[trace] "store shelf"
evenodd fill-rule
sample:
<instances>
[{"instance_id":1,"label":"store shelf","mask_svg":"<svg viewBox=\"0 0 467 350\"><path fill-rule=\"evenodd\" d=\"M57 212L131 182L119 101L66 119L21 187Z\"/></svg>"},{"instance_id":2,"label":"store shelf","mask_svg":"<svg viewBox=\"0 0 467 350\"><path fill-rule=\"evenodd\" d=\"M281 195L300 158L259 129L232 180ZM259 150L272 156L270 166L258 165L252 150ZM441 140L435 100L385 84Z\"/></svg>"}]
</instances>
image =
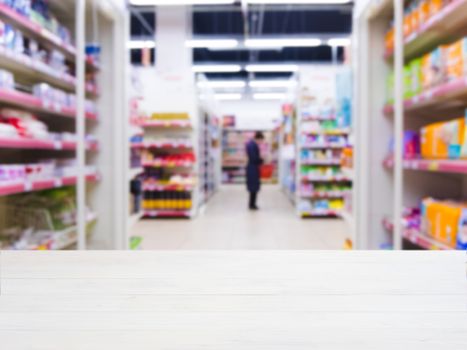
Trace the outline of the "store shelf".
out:
<instances>
[{"instance_id":1,"label":"store shelf","mask_svg":"<svg viewBox=\"0 0 467 350\"><path fill-rule=\"evenodd\" d=\"M75 118L76 114L76 109L57 105L52 105L30 94L14 90L0 89L0 103L12 106L35 113L51 115L70 118ZM86 118L90 120L97 120L97 115L93 113L86 113Z\"/></svg>"},{"instance_id":2,"label":"store shelf","mask_svg":"<svg viewBox=\"0 0 467 350\"><path fill-rule=\"evenodd\" d=\"M340 211L336 210L322 209L314 209L316 210L307 211L303 211L299 214L304 218L308 218L325 217L339 217L340 215Z\"/></svg>"},{"instance_id":3,"label":"store shelf","mask_svg":"<svg viewBox=\"0 0 467 350\"><path fill-rule=\"evenodd\" d=\"M182 210L148 210L144 211L144 217L153 218L190 218L192 214L192 211Z\"/></svg>"},{"instance_id":4,"label":"store shelf","mask_svg":"<svg viewBox=\"0 0 467 350\"><path fill-rule=\"evenodd\" d=\"M45 82L64 89L70 90L75 88L76 84L76 79L72 75L55 70L54 68L42 62L37 61L26 55L25 54L17 53L0 46L0 56L2 68L6 69L14 73L18 73L38 82Z\"/></svg>"},{"instance_id":5,"label":"store shelf","mask_svg":"<svg viewBox=\"0 0 467 350\"><path fill-rule=\"evenodd\" d=\"M303 160L301 161L301 165L320 165L324 166L329 165L329 166L334 165L339 165L342 163L341 162L340 158L336 158L334 159L325 159L307 160Z\"/></svg>"},{"instance_id":6,"label":"store shelf","mask_svg":"<svg viewBox=\"0 0 467 350\"><path fill-rule=\"evenodd\" d=\"M32 36L46 45L58 49L68 56L67 57L74 60L76 54L76 50L73 46L66 43L63 40L53 33L33 22L28 18L18 13L14 10L4 4L0 4L0 17L11 24L18 29Z\"/></svg>"},{"instance_id":7,"label":"store shelf","mask_svg":"<svg viewBox=\"0 0 467 350\"><path fill-rule=\"evenodd\" d=\"M315 176L301 175L301 179L310 182L350 182L353 180L352 179L344 175L330 176Z\"/></svg>"},{"instance_id":8,"label":"store shelf","mask_svg":"<svg viewBox=\"0 0 467 350\"><path fill-rule=\"evenodd\" d=\"M422 54L431 49L438 44L443 43L455 36L464 31L467 20L467 0L454 0L453 2L447 5L435 15L430 18L424 23L422 23L418 31L417 31L405 39L404 56L407 58L415 57ZM394 52L390 51L385 53L385 58L392 58Z\"/></svg>"},{"instance_id":9,"label":"store shelf","mask_svg":"<svg viewBox=\"0 0 467 350\"><path fill-rule=\"evenodd\" d=\"M0 183L0 196L5 196L36 191L65 187L66 186L74 186L77 182L77 176L71 176L69 177L59 177L43 180L39 180L31 182L2 183ZM86 182L95 182L99 180L99 174L91 174L86 176Z\"/></svg>"},{"instance_id":10,"label":"store shelf","mask_svg":"<svg viewBox=\"0 0 467 350\"><path fill-rule=\"evenodd\" d=\"M47 150L76 150L76 142L68 141L39 140L18 137L14 138L0 137L0 148L15 149ZM90 151L97 151L99 147L98 142L86 142L86 149Z\"/></svg>"},{"instance_id":11,"label":"store shelf","mask_svg":"<svg viewBox=\"0 0 467 350\"><path fill-rule=\"evenodd\" d=\"M314 144L312 143L306 144L307 143L303 144L300 147L304 149L341 149L349 146L346 145L334 144Z\"/></svg>"},{"instance_id":12,"label":"store shelf","mask_svg":"<svg viewBox=\"0 0 467 350\"><path fill-rule=\"evenodd\" d=\"M150 162L143 162L142 166L145 168L149 167L156 168L189 168L193 167L196 163L189 161L154 161Z\"/></svg>"},{"instance_id":13,"label":"store shelf","mask_svg":"<svg viewBox=\"0 0 467 350\"><path fill-rule=\"evenodd\" d=\"M350 129L331 129L333 130L309 131L302 131L302 134L305 135L319 135L332 136L336 135L337 136L342 135L346 135L350 134Z\"/></svg>"},{"instance_id":14,"label":"store shelf","mask_svg":"<svg viewBox=\"0 0 467 350\"><path fill-rule=\"evenodd\" d=\"M454 250L450 247L427 236L422 233L416 229L412 228L404 228L402 231L403 238L420 247L427 250ZM391 232L394 230L394 225L392 221L386 218L383 221L383 227Z\"/></svg>"},{"instance_id":15,"label":"store shelf","mask_svg":"<svg viewBox=\"0 0 467 350\"><path fill-rule=\"evenodd\" d=\"M143 191L177 191L184 192L191 191L194 189L194 185L180 184L143 184Z\"/></svg>"},{"instance_id":16,"label":"store shelf","mask_svg":"<svg viewBox=\"0 0 467 350\"><path fill-rule=\"evenodd\" d=\"M132 148L138 148L153 149L151 148L158 149L156 148L165 149L192 149L193 147L191 143L191 142L184 141L162 142L155 142L157 141L152 142L146 141L147 142L138 143L134 143L132 144Z\"/></svg>"},{"instance_id":17,"label":"store shelf","mask_svg":"<svg viewBox=\"0 0 467 350\"><path fill-rule=\"evenodd\" d=\"M437 112L443 108L452 108L465 106L467 99L467 76L459 79L443 84L421 93L418 95L404 101L404 109L409 112L415 112L419 113L426 112ZM383 110L384 114L389 115L394 113L394 106L388 103Z\"/></svg>"},{"instance_id":18,"label":"store shelf","mask_svg":"<svg viewBox=\"0 0 467 350\"><path fill-rule=\"evenodd\" d=\"M355 181L355 170L353 168L341 167L341 171L344 176L353 181L354 179Z\"/></svg>"},{"instance_id":19,"label":"store shelf","mask_svg":"<svg viewBox=\"0 0 467 350\"><path fill-rule=\"evenodd\" d=\"M312 198L316 199L323 198L342 198L344 197L349 193L345 191L316 191L314 192L308 192L310 193L302 192L300 195L301 198Z\"/></svg>"},{"instance_id":20,"label":"store shelf","mask_svg":"<svg viewBox=\"0 0 467 350\"><path fill-rule=\"evenodd\" d=\"M408 160L403 160L403 168L410 170L414 170L436 172L467 174L467 160L455 160L441 159L437 160L415 159ZM388 168L394 168L394 159L391 157L384 159L383 165Z\"/></svg>"},{"instance_id":21,"label":"store shelf","mask_svg":"<svg viewBox=\"0 0 467 350\"><path fill-rule=\"evenodd\" d=\"M335 116L326 117L316 116L303 116L301 120L302 122L317 121L327 121L336 120Z\"/></svg>"},{"instance_id":22,"label":"store shelf","mask_svg":"<svg viewBox=\"0 0 467 350\"><path fill-rule=\"evenodd\" d=\"M77 228L78 227L74 226L60 231L51 232L50 235L39 243L30 244L26 249L31 251L38 250L53 250L55 251L68 249L77 244L78 239L77 236ZM86 223L87 227L89 227L97 222L98 218L96 214L89 214L86 219ZM3 248L5 250L15 250L14 246L11 247Z\"/></svg>"},{"instance_id":23,"label":"store shelf","mask_svg":"<svg viewBox=\"0 0 467 350\"><path fill-rule=\"evenodd\" d=\"M191 121L187 120L146 120L139 123L137 124L140 126L146 128L168 128L168 129L172 128L191 129L192 127Z\"/></svg>"}]
</instances>

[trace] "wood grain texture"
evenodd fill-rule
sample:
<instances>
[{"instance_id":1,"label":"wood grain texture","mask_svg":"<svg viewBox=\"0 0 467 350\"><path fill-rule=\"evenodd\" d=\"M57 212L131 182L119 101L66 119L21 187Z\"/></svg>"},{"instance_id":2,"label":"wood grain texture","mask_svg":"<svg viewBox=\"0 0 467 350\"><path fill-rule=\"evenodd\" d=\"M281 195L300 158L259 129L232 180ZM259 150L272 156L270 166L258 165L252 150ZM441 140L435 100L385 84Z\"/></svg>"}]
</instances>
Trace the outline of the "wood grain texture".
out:
<instances>
[{"instance_id":1,"label":"wood grain texture","mask_svg":"<svg viewBox=\"0 0 467 350\"><path fill-rule=\"evenodd\" d=\"M443 348L465 350L467 346L467 302L466 255L462 252L381 252L230 251L166 251L158 252L0 252L1 275L0 318L0 349L58 349L184 349L269 349L438 349Z\"/></svg>"}]
</instances>

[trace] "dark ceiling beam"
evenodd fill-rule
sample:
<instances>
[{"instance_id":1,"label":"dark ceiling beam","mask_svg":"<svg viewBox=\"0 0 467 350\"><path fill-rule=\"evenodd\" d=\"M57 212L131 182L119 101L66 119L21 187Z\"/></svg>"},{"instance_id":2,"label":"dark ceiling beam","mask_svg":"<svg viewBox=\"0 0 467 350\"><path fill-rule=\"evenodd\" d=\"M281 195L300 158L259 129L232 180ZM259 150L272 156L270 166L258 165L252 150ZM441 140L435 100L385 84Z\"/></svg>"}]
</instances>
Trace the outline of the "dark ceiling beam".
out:
<instances>
[{"instance_id":1,"label":"dark ceiling beam","mask_svg":"<svg viewBox=\"0 0 467 350\"><path fill-rule=\"evenodd\" d=\"M260 4L256 5L249 5L249 11L260 11L262 6L265 6L265 11L288 11L292 10L297 11L339 11L345 13L351 13L353 9L352 3L349 4L333 5L293 4L274 4L264 5ZM197 5L192 7L192 12L241 12L242 10L239 5ZM150 6L132 6L130 11L143 12L151 12L158 7Z\"/></svg>"}]
</instances>

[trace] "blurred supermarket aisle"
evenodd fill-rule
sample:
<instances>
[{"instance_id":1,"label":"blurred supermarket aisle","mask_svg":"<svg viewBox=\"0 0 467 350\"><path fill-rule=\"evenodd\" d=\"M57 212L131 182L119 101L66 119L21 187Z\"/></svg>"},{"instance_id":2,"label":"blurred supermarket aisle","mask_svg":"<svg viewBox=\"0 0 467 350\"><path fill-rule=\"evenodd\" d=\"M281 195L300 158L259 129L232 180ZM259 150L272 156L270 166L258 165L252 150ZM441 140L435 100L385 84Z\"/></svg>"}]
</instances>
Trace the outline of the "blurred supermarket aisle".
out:
<instances>
[{"instance_id":1,"label":"blurred supermarket aisle","mask_svg":"<svg viewBox=\"0 0 467 350\"><path fill-rule=\"evenodd\" d=\"M342 249L348 228L341 219L305 220L298 220L293 207L277 186L263 186L259 202L261 210L257 212L247 211L247 195L243 185L229 185L222 188L209 203L204 213L194 220L161 220L154 226L154 221L144 220L135 227L135 234L143 237L143 243L142 248L146 250L171 249L315 249Z\"/></svg>"}]
</instances>

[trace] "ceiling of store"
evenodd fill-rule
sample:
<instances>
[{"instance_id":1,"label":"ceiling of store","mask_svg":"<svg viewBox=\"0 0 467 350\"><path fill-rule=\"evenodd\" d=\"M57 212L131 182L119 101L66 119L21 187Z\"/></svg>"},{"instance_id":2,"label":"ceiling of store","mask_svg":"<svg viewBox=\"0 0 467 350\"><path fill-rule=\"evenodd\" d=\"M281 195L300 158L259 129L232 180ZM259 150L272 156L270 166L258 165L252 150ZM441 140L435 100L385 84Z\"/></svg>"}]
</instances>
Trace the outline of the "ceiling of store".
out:
<instances>
[{"instance_id":1,"label":"ceiling of store","mask_svg":"<svg viewBox=\"0 0 467 350\"><path fill-rule=\"evenodd\" d=\"M212 37L225 37L245 38L244 32L253 37L271 36L302 37L306 36L315 37L344 37L350 35L352 28L352 15L353 3L342 5L264 5L249 6L246 18L239 5L194 6L192 10L193 14L193 37L207 38ZM194 49L194 60L195 64L211 63L220 64L234 63L239 64L277 62L294 62L298 63L315 62L331 62L333 58L331 46L324 45L316 47L290 47L279 50L224 50ZM152 38L156 25L154 8L142 7L132 7L131 34L132 38ZM132 61L136 63L141 61L141 50L132 50ZM339 48L337 52L337 60L343 60L343 49ZM235 73L237 77L246 76L246 72ZM217 77L223 74L209 74ZM282 75L274 73L274 77Z\"/></svg>"}]
</instances>

